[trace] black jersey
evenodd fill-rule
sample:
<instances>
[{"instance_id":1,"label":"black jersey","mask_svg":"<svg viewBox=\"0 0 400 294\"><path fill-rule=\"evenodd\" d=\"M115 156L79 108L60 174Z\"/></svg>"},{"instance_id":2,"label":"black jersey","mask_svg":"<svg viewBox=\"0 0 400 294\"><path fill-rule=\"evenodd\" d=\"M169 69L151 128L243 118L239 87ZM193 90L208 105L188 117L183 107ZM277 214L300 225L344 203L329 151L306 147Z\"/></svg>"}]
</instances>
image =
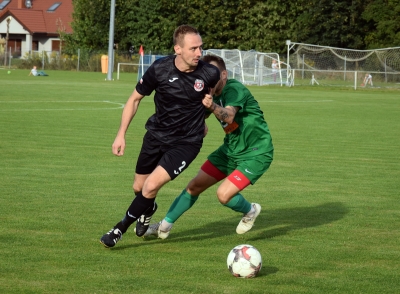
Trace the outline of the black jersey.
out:
<instances>
[{"instance_id":1,"label":"black jersey","mask_svg":"<svg viewBox=\"0 0 400 294\"><path fill-rule=\"evenodd\" d=\"M155 90L154 100L155 104L155 113L148 120L145 127L152 135L161 141L166 143L183 142L193 142L201 140L204 136L205 106L201 103L204 96L209 93L209 88L213 88L220 79L220 73L217 67L199 60L197 68L192 72L182 72L175 67L175 55L171 55L157 60L150 66L136 86L137 93L148 96Z\"/></svg>"}]
</instances>

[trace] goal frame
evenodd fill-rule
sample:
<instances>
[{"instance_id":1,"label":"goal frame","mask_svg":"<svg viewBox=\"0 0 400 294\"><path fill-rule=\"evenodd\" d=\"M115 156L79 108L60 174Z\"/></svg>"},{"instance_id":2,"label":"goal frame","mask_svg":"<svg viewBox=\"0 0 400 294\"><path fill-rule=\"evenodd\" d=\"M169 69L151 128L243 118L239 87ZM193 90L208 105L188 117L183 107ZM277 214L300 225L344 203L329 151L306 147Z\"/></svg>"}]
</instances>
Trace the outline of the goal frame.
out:
<instances>
[{"instance_id":1,"label":"goal frame","mask_svg":"<svg viewBox=\"0 0 400 294\"><path fill-rule=\"evenodd\" d=\"M400 47L394 47L366 50L359 50L318 45L292 42L286 39L287 53L287 62L290 66L286 67L288 71L287 76L288 78L287 83L294 86L294 82L290 79L295 77L294 71L302 71L302 75L308 71L312 71L321 73L325 71L325 76L329 73L337 77L341 72L344 82L349 75L354 76L354 88L356 89L358 84L362 84L357 79L363 79L363 75L367 74L371 74L379 79L381 87L391 87L398 88L400 80Z\"/></svg>"}]
</instances>

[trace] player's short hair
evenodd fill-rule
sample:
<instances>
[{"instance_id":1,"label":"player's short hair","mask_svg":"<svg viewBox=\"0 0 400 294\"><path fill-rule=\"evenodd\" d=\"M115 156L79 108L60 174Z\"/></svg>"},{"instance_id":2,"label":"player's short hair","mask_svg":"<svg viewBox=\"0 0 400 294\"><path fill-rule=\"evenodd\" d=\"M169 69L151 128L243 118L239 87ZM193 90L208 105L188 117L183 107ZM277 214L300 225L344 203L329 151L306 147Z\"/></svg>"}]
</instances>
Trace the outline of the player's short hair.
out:
<instances>
[{"instance_id":1,"label":"player's short hair","mask_svg":"<svg viewBox=\"0 0 400 294\"><path fill-rule=\"evenodd\" d=\"M173 44L175 45L179 44L179 45L183 46L183 44L184 36L187 34L195 34L200 35L199 31L195 28L189 25L181 25L175 29L173 36Z\"/></svg>"},{"instance_id":2,"label":"player's short hair","mask_svg":"<svg viewBox=\"0 0 400 294\"><path fill-rule=\"evenodd\" d=\"M220 57L215 55L206 55L202 57L202 60L207 63L214 62L216 63L219 70L221 71L226 70L226 66L224 61L223 58Z\"/></svg>"}]
</instances>

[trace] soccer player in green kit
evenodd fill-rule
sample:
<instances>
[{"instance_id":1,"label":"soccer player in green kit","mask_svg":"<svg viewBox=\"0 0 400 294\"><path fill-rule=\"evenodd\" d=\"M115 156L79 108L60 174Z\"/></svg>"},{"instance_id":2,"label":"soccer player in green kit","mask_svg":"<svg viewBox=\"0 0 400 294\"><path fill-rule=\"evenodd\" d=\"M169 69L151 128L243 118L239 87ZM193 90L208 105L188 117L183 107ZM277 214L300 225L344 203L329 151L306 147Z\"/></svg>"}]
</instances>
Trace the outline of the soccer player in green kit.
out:
<instances>
[{"instance_id":1,"label":"soccer player in green kit","mask_svg":"<svg viewBox=\"0 0 400 294\"><path fill-rule=\"evenodd\" d=\"M179 217L195 203L201 193L218 182L223 180L217 191L217 197L221 204L235 211L244 214L236 229L237 234L243 234L250 230L261 210L260 204L247 201L240 192L249 185L255 183L269 168L273 159L273 145L269 129L258 103L248 89L236 79L228 79L225 63L222 58L211 55L205 55L202 60L219 68L221 75L219 82L203 100L203 104L208 110L209 114L214 114L221 124L226 134L223 145L209 155L208 160L204 163L196 176L173 202L165 218L158 223L150 225L144 236L154 235L162 239L167 238L173 225Z\"/></svg>"}]
</instances>

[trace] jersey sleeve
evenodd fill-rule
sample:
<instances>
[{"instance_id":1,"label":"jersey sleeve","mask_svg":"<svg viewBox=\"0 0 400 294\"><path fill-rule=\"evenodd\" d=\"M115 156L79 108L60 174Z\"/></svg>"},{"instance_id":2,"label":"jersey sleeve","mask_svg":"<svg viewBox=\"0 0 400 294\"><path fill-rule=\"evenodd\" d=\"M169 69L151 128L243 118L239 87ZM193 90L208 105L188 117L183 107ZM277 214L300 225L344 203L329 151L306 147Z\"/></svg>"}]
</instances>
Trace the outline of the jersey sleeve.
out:
<instances>
[{"instance_id":1,"label":"jersey sleeve","mask_svg":"<svg viewBox=\"0 0 400 294\"><path fill-rule=\"evenodd\" d=\"M154 91L157 86L157 80L155 70L155 66L153 63L153 65L149 67L137 84L136 87L137 92L142 95L147 96L148 96Z\"/></svg>"},{"instance_id":2,"label":"jersey sleeve","mask_svg":"<svg viewBox=\"0 0 400 294\"><path fill-rule=\"evenodd\" d=\"M213 72L211 81L210 82L210 87L213 88L214 88L219 81L220 79L220 72L218 68L214 66L213 65L214 69L213 67L214 72Z\"/></svg>"}]
</instances>

